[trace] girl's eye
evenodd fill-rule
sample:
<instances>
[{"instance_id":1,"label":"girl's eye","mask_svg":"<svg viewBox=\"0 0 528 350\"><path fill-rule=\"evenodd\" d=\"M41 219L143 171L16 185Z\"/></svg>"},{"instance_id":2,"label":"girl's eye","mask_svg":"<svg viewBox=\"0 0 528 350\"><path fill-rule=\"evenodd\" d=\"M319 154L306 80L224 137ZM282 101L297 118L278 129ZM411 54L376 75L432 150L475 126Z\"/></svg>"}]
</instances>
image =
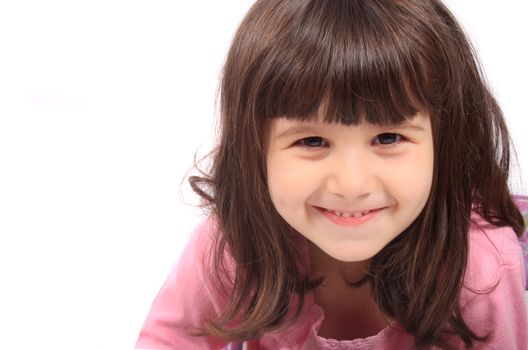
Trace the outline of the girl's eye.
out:
<instances>
[{"instance_id":1,"label":"girl's eye","mask_svg":"<svg viewBox=\"0 0 528 350\"><path fill-rule=\"evenodd\" d=\"M308 137L297 141L296 144L308 148L314 148L325 147L328 145L326 141L321 137L317 137L313 136L314 137Z\"/></svg>"},{"instance_id":2,"label":"girl's eye","mask_svg":"<svg viewBox=\"0 0 528 350\"><path fill-rule=\"evenodd\" d=\"M402 141L403 140L403 136L398 134L392 133L384 133L377 136L376 139L375 143L377 144L389 146L396 144Z\"/></svg>"}]
</instances>

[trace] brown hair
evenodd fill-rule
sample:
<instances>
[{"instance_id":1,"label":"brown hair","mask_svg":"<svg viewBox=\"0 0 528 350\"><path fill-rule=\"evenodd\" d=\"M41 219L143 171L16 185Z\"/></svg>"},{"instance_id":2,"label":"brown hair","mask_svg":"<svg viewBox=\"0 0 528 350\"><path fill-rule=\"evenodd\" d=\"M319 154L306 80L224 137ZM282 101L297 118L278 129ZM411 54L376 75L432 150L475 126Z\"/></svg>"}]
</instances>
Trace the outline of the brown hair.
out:
<instances>
[{"instance_id":1,"label":"brown hair","mask_svg":"<svg viewBox=\"0 0 528 350\"><path fill-rule=\"evenodd\" d=\"M510 139L501 110L485 83L471 46L453 16L439 0L372 0L259 0L249 11L234 37L223 72L220 96L221 119L219 144L212 154L213 160L209 174L190 178L191 186L205 201L218 221L218 233L213 257L215 271L226 271L223 259L226 250L235 262L235 273L227 286L219 279L221 289L231 296L219 319L209 321L199 334L209 334L231 340L255 338L293 322L302 308L304 294L322 282L309 280L301 265L298 236L279 215L272 204L267 187L264 139L267 122L274 117L314 119L322 102L328 102L324 120L350 124L358 124L361 118L376 124L396 123L415 115L419 106L430 111L435 153L433 182L428 202L419 217L401 234L374 257L370 269L374 298L383 312L401 323L408 332L414 334L417 347L434 345L450 348L450 335L455 334L469 347L487 337L475 333L464 323L458 303L468 257L468 232L472 208L488 221L498 226L511 226L519 236L524 226L521 214L511 200L508 185ZM292 318L286 317L292 306L292 294L300 297Z\"/></svg>"}]
</instances>

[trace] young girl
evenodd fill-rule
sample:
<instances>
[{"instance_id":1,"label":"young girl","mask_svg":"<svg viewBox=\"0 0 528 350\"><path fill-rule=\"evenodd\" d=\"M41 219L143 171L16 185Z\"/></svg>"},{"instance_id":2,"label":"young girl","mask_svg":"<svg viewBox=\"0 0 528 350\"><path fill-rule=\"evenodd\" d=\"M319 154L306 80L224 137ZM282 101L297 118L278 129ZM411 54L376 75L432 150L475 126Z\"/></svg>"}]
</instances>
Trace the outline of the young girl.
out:
<instances>
[{"instance_id":1,"label":"young girl","mask_svg":"<svg viewBox=\"0 0 528 350\"><path fill-rule=\"evenodd\" d=\"M176 267L157 296L139 337L137 348L170 349L236 349L235 342L244 342L244 348L275 349L376 349L453 348L528 349L528 325L524 295L525 279L519 238L524 229L524 221L510 194L507 184L509 164L509 137L502 114L483 79L470 45L456 21L440 0L372 1L350 0L258 0L250 10L235 36L224 67L221 89L221 134L209 175L191 178L191 185L210 207L210 218L198 227Z\"/></svg>"}]
</instances>

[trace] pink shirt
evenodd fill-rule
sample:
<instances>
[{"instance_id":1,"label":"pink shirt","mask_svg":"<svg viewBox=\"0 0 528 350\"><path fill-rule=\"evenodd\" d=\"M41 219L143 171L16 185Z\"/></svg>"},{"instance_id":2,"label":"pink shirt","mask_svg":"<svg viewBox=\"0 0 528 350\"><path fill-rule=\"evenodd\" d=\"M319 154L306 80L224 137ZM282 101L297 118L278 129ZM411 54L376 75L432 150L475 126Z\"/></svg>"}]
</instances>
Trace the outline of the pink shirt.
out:
<instances>
[{"instance_id":1,"label":"pink shirt","mask_svg":"<svg viewBox=\"0 0 528 350\"><path fill-rule=\"evenodd\" d=\"M482 229L472 223L469 234L470 248L468 268L460 300L461 309L466 324L478 334L491 333L492 337L488 344L477 343L475 349L486 349L509 350L528 349L528 323L524 293L525 277L520 245L512 229L507 227L499 228L492 226L477 216L473 215ZM201 324L205 317L218 315L226 301L219 297L205 277L203 258L211 243L211 235L214 231L214 221L210 219L197 228L182 255L178 265L170 275L155 299L137 341L136 348L164 349L221 349L228 345L225 341L211 337L195 338L186 334L188 330ZM317 333L324 317L324 312L314 301L313 293L307 293L303 310L299 318L292 326L264 335L258 342L258 348L267 350L358 349L414 349L414 338L397 324L393 324L376 335L366 338L342 341L320 337ZM486 290L498 284L489 294L474 293L469 290Z\"/></svg>"}]
</instances>

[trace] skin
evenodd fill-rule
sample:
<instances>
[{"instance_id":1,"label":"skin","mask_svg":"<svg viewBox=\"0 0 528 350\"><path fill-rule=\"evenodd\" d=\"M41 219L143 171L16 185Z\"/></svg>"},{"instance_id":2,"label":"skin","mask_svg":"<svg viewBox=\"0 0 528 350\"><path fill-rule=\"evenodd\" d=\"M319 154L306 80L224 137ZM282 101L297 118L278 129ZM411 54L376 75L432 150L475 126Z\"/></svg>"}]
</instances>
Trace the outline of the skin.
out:
<instances>
[{"instance_id":1,"label":"skin","mask_svg":"<svg viewBox=\"0 0 528 350\"><path fill-rule=\"evenodd\" d=\"M383 127L362 123L357 126L296 121L279 118L271 119L267 147L267 165L268 183L271 199L279 214L294 228L329 256L344 262L360 262L371 258L413 222L426 204L431 186L433 174L433 144L430 120L427 113L419 112L409 123L424 130L418 130L404 125ZM317 208L350 212L381 209L371 218L362 224L345 226L334 223Z\"/></svg>"},{"instance_id":2,"label":"skin","mask_svg":"<svg viewBox=\"0 0 528 350\"><path fill-rule=\"evenodd\" d=\"M302 122L278 117L270 121L266 141L268 185L272 202L280 215L297 231L309 240L312 263L312 273L316 276L325 276L325 283L316 296L318 303L325 311L325 320L319 333L336 339L351 339L373 335L386 326L387 322L376 307L367 286L354 289L347 287L338 269L344 265L347 279L353 281L361 279L371 258L409 226L418 216L426 204L432 184L434 155L430 115L425 111L420 111L407 124L386 126L379 126L363 123L356 126L323 123L321 116L317 122ZM374 210L365 222L357 223L358 219L345 219L353 222L335 222L335 214L327 210L335 210L352 212ZM359 312L362 316L357 327L351 327ZM357 329L353 335L350 329Z\"/></svg>"}]
</instances>

